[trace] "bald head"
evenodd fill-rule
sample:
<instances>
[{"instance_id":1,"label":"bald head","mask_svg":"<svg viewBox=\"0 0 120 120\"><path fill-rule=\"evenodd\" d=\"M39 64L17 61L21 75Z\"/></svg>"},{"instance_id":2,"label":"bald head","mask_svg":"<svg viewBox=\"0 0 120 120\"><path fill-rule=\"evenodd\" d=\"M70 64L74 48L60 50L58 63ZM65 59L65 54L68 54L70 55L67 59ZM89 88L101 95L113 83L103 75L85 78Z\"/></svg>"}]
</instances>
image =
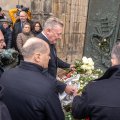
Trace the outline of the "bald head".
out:
<instances>
[{"instance_id":1,"label":"bald head","mask_svg":"<svg viewBox=\"0 0 120 120\"><path fill-rule=\"evenodd\" d=\"M43 54L46 53L49 48L48 44L44 41L41 39L35 37L31 37L33 38L28 39L24 45L23 46L22 50L22 54L24 58L29 57L30 57L35 53L39 51L39 52Z\"/></svg>"},{"instance_id":2,"label":"bald head","mask_svg":"<svg viewBox=\"0 0 120 120\"><path fill-rule=\"evenodd\" d=\"M24 58L24 61L34 63L38 65L39 65L44 68L48 68L48 65L50 57L49 55L50 53L49 45L44 41L41 39L34 37L29 39L28 39L24 45L23 46L22 50L22 54Z\"/></svg>"}]
</instances>

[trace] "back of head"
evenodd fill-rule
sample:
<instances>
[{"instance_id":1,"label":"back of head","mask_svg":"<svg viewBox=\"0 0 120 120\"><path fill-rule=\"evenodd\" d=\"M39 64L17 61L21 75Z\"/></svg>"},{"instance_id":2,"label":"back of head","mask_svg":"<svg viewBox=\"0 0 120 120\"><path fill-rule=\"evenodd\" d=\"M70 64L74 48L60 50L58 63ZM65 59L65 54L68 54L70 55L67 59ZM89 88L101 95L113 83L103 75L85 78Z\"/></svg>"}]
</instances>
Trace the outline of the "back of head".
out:
<instances>
[{"instance_id":1,"label":"back of head","mask_svg":"<svg viewBox=\"0 0 120 120\"><path fill-rule=\"evenodd\" d=\"M46 53L49 48L48 44L44 41L36 37L31 37L33 38L28 39L24 45L23 46L22 50L22 54L24 58L24 59L29 58L31 58L32 57L34 53L38 52L38 51L43 54Z\"/></svg>"},{"instance_id":2,"label":"back of head","mask_svg":"<svg viewBox=\"0 0 120 120\"><path fill-rule=\"evenodd\" d=\"M44 25L44 29L49 28L53 28L57 25L61 26L62 28L63 26L63 22L59 19L55 17L51 17L47 19Z\"/></svg>"},{"instance_id":3,"label":"back of head","mask_svg":"<svg viewBox=\"0 0 120 120\"><path fill-rule=\"evenodd\" d=\"M113 58L116 59L117 63L115 64L120 64L120 42L118 42L113 46L111 54L111 58L115 57Z\"/></svg>"}]
</instances>

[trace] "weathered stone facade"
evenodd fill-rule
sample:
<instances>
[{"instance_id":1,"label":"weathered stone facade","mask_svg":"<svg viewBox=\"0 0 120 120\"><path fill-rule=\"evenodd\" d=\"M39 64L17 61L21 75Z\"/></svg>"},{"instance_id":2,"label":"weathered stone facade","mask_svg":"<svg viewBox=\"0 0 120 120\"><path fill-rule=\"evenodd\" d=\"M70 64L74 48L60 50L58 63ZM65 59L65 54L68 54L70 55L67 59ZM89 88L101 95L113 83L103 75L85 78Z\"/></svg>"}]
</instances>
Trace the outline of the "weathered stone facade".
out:
<instances>
[{"instance_id":1,"label":"weathered stone facade","mask_svg":"<svg viewBox=\"0 0 120 120\"><path fill-rule=\"evenodd\" d=\"M0 0L0 6L4 9L2 10L7 10L13 8L17 7L15 6L19 4L20 5L24 5L25 7L29 7L31 10L31 0Z\"/></svg>"},{"instance_id":2,"label":"weathered stone facade","mask_svg":"<svg viewBox=\"0 0 120 120\"><path fill-rule=\"evenodd\" d=\"M45 19L49 17L50 16L55 16L61 18L64 22L64 26L63 39L60 41L58 41L57 48L58 55L63 59L69 62L73 62L75 59L79 59L82 57L84 42L85 33L87 14L88 4L88 0L32 0L32 9L33 17L35 20L40 19L41 23L44 23Z\"/></svg>"},{"instance_id":3,"label":"weathered stone facade","mask_svg":"<svg viewBox=\"0 0 120 120\"><path fill-rule=\"evenodd\" d=\"M4 10L7 10L16 6L16 4L22 4L25 6L30 8L32 12L33 18L33 20L37 21L40 20L42 24L43 24L46 19L50 16L54 16L58 17L64 21L64 27L63 36L61 41L58 41L57 48L58 55L64 60L71 63L72 61L73 63L75 59L81 59L83 52L84 41L85 35L86 24L87 14L88 4L88 0L1 0L0 3L0 4Z\"/></svg>"}]
</instances>

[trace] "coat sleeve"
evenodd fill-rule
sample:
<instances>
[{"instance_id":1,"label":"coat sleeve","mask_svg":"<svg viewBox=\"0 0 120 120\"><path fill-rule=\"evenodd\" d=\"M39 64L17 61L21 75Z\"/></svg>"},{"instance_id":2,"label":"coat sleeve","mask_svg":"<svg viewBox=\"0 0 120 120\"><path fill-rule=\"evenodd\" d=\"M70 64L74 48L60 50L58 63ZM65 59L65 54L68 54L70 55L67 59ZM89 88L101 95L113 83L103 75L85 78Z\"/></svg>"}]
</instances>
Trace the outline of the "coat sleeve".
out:
<instances>
[{"instance_id":1,"label":"coat sleeve","mask_svg":"<svg viewBox=\"0 0 120 120\"><path fill-rule=\"evenodd\" d=\"M12 47L12 32L9 28L7 32L9 33L7 34L8 36L7 49L8 49Z\"/></svg>"},{"instance_id":2,"label":"coat sleeve","mask_svg":"<svg viewBox=\"0 0 120 120\"><path fill-rule=\"evenodd\" d=\"M21 51L23 44L23 42L21 34L22 33L18 34L16 41L17 47L21 55Z\"/></svg>"},{"instance_id":3,"label":"coat sleeve","mask_svg":"<svg viewBox=\"0 0 120 120\"><path fill-rule=\"evenodd\" d=\"M67 63L63 61L59 58L57 56L57 61L59 69L60 68L70 68L70 64Z\"/></svg>"},{"instance_id":4,"label":"coat sleeve","mask_svg":"<svg viewBox=\"0 0 120 120\"><path fill-rule=\"evenodd\" d=\"M48 99L47 97L46 108L45 106L46 110L47 118L50 120L65 120L63 111L61 105L60 101L57 94L56 93L52 91L53 92L49 92Z\"/></svg>"},{"instance_id":5,"label":"coat sleeve","mask_svg":"<svg viewBox=\"0 0 120 120\"><path fill-rule=\"evenodd\" d=\"M47 70L44 70L43 74L49 78L50 78L50 80L54 81L56 85L56 89L58 93L60 93L64 92L67 85L67 84L64 83L56 79L52 76L49 74Z\"/></svg>"},{"instance_id":6,"label":"coat sleeve","mask_svg":"<svg viewBox=\"0 0 120 120\"><path fill-rule=\"evenodd\" d=\"M67 84L64 83L58 80L56 80L56 87L58 92L60 93L64 92L67 85Z\"/></svg>"},{"instance_id":7,"label":"coat sleeve","mask_svg":"<svg viewBox=\"0 0 120 120\"><path fill-rule=\"evenodd\" d=\"M74 97L72 105L72 114L74 118L78 119L82 119L87 117L88 115L89 117L88 108L88 102L87 95L86 91L84 91L81 96L78 96Z\"/></svg>"}]
</instances>

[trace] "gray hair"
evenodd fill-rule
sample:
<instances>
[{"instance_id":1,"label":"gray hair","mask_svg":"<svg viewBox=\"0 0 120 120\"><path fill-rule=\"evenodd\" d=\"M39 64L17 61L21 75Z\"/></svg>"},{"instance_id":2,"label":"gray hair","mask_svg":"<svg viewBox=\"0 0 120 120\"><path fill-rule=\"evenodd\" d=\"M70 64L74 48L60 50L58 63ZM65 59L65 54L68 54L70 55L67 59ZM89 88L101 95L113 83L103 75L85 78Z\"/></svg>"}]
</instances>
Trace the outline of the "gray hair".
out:
<instances>
[{"instance_id":1,"label":"gray hair","mask_svg":"<svg viewBox=\"0 0 120 120\"><path fill-rule=\"evenodd\" d=\"M112 49L111 56L114 55L115 55L117 59L119 62L120 64L120 42L117 42L113 47Z\"/></svg>"},{"instance_id":2,"label":"gray hair","mask_svg":"<svg viewBox=\"0 0 120 120\"><path fill-rule=\"evenodd\" d=\"M30 26L31 29L31 24L28 22L24 22L23 25L23 29L26 25Z\"/></svg>"},{"instance_id":3,"label":"gray hair","mask_svg":"<svg viewBox=\"0 0 120 120\"><path fill-rule=\"evenodd\" d=\"M38 52L43 54L47 52L48 49L47 46L44 41L38 38L33 37L33 38L28 39L26 43L23 45L22 50L22 54L24 58L26 58L32 56L33 54Z\"/></svg>"},{"instance_id":4,"label":"gray hair","mask_svg":"<svg viewBox=\"0 0 120 120\"><path fill-rule=\"evenodd\" d=\"M44 25L44 28L43 29L49 28L53 28L57 25L61 26L62 28L63 26L63 21L62 21L59 19L55 17L51 17L47 19Z\"/></svg>"}]
</instances>

